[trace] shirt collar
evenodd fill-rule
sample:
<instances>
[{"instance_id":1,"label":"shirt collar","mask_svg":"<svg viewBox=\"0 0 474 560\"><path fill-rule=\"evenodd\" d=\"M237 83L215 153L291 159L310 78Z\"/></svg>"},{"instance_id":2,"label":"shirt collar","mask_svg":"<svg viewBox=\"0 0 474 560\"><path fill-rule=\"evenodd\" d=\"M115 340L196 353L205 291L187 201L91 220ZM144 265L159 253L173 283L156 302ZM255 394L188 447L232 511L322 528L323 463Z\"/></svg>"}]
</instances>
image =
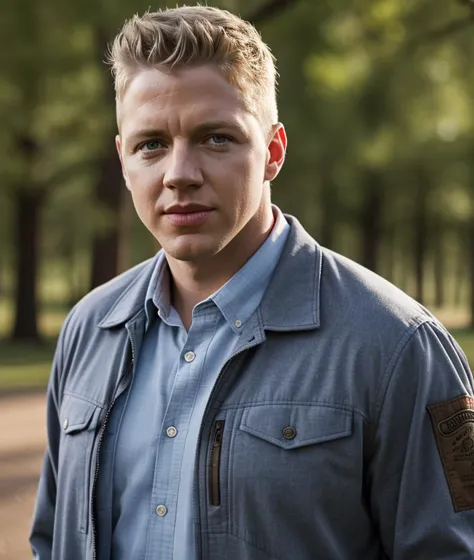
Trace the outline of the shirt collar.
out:
<instances>
[{"instance_id":1,"label":"shirt collar","mask_svg":"<svg viewBox=\"0 0 474 560\"><path fill-rule=\"evenodd\" d=\"M283 332L288 331L299 331L320 328L322 319L321 312L322 271L323 259L332 259L330 252L323 250L305 230L301 224L293 215L284 216L290 227L287 241L284 246L281 256L261 303L260 323L263 330ZM90 293L75 307L72 317L81 317L83 313L90 313L100 329L108 329L121 326L144 313L145 296L150 286L150 280L156 268L160 252L155 257L137 265L119 276L112 282ZM334 288L330 280L326 280L326 289L330 290Z\"/></svg>"},{"instance_id":2,"label":"shirt collar","mask_svg":"<svg viewBox=\"0 0 474 560\"><path fill-rule=\"evenodd\" d=\"M260 304L275 268L279 260L288 236L290 228L283 214L277 206L271 205L275 219L274 225L268 237L257 251L232 278L217 291L198 305L211 301L216 305L234 332L240 333L242 328ZM179 324L170 302L170 275L164 251L162 249L157 257L156 265L149 283L145 298L146 330L156 316L157 310L160 318L169 324Z\"/></svg>"},{"instance_id":3,"label":"shirt collar","mask_svg":"<svg viewBox=\"0 0 474 560\"><path fill-rule=\"evenodd\" d=\"M287 239L290 228L285 218L277 206L272 205L275 222L272 230L266 240L257 251L231 279L216 292L208 298L215 303L234 332L239 333L260 304L282 252Z\"/></svg>"},{"instance_id":4,"label":"shirt collar","mask_svg":"<svg viewBox=\"0 0 474 560\"><path fill-rule=\"evenodd\" d=\"M151 277L146 294L145 299L146 329L148 329L153 320L155 319L157 314L164 320L168 318L171 309L170 296L170 275L165 254L162 249L158 254L154 270Z\"/></svg>"}]
</instances>

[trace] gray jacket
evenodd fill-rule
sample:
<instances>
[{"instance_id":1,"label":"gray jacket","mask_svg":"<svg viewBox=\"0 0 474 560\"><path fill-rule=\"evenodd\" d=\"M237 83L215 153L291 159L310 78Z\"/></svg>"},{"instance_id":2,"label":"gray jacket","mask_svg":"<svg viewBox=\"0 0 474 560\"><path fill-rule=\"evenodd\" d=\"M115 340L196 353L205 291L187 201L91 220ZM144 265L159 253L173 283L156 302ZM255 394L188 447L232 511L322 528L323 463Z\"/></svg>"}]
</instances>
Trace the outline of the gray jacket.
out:
<instances>
[{"instance_id":1,"label":"gray jacket","mask_svg":"<svg viewBox=\"0 0 474 560\"><path fill-rule=\"evenodd\" d=\"M210 397L201 427L195 470L195 528L199 558L213 560L373 560L387 558L397 560L474 559L474 449L474 421L469 417L474 386L465 357L452 338L426 310L389 283L346 258L321 248L293 217L287 216L292 231L260 308L245 327L241 343L223 369ZM144 331L144 297L155 261L150 259L87 295L68 315L59 338L48 391L47 423L48 441L30 540L37 560L90 560L96 557L97 539L112 537L94 532L95 485L100 467L100 446L115 399L129 387Z\"/></svg>"}]
</instances>

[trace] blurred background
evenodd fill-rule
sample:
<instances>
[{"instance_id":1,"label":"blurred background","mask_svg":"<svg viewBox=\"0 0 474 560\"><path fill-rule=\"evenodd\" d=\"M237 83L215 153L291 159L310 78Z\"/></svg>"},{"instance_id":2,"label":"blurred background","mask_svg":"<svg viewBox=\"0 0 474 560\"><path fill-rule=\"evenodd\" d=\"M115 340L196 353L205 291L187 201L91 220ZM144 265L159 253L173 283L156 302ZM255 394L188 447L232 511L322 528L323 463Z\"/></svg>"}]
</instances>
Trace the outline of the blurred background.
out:
<instances>
[{"instance_id":1,"label":"blurred background","mask_svg":"<svg viewBox=\"0 0 474 560\"><path fill-rule=\"evenodd\" d=\"M474 224L474 0L216 0L210 4L228 9L255 23L277 58L280 75L279 95L280 117L289 135L288 158L281 174L273 186L273 199L284 211L294 214L320 243L349 257L384 276L431 309L450 328L474 366ZM149 8L149 0L82 0L78 3L55 0L5 0L0 17L0 425L0 558L17 559L30 558L26 541L44 441L44 391L58 331L68 309L88 291L157 251L157 245L135 216L122 179L114 144L115 127L114 95L110 73L104 62L106 48L126 19ZM166 2L154 1L151 10L166 7Z\"/></svg>"}]
</instances>

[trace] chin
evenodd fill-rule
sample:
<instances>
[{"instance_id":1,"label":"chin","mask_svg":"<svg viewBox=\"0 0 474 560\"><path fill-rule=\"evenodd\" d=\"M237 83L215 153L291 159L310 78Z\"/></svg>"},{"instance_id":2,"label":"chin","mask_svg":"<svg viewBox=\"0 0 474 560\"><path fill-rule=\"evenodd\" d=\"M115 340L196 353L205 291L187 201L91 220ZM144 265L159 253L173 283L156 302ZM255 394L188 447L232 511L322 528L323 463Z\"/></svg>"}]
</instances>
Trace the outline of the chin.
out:
<instances>
[{"instance_id":1,"label":"chin","mask_svg":"<svg viewBox=\"0 0 474 560\"><path fill-rule=\"evenodd\" d=\"M198 244L176 244L178 245L167 247L163 247L165 252L166 253L176 260L187 262L195 262L211 258L219 251L217 246L212 247L208 244L204 245Z\"/></svg>"}]
</instances>

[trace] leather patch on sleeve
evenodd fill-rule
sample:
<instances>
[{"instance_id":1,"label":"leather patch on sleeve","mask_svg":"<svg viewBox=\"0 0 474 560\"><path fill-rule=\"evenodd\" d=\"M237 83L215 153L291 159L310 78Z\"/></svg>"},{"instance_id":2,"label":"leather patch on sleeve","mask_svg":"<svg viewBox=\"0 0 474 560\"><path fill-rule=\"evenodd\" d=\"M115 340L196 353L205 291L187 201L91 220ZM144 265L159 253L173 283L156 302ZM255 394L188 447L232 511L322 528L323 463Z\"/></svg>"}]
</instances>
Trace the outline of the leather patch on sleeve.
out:
<instances>
[{"instance_id":1,"label":"leather patch on sleeve","mask_svg":"<svg viewBox=\"0 0 474 560\"><path fill-rule=\"evenodd\" d=\"M453 502L455 511L474 509L474 398L469 396L462 396L445 402L429 405L427 409L431 417L438 447Z\"/></svg>"}]
</instances>

